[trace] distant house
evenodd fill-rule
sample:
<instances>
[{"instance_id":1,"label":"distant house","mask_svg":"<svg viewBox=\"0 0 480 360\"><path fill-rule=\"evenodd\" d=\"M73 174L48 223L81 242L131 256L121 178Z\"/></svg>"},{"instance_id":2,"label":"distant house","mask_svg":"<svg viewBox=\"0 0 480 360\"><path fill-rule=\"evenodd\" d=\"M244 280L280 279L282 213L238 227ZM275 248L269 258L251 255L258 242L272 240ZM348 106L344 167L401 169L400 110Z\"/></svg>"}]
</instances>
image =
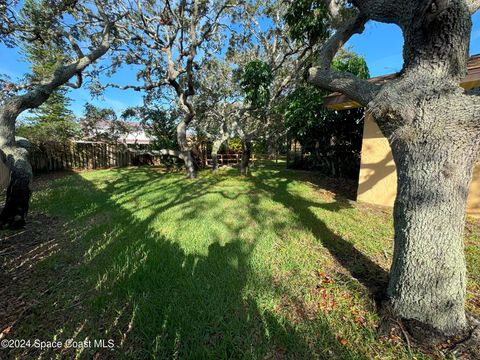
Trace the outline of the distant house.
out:
<instances>
[{"instance_id":1,"label":"distant house","mask_svg":"<svg viewBox=\"0 0 480 360\"><path fill-rule=\"evenodd\" d=\"M131 130L130 132L121 137L120 138L119 140L124 143L129 144L148 144L148 145L153 143L153 138L152 138L148 135L146 133L143 127L138 123L131 122L127 123Z\"/></svg>"},{"instance_id":2,"label":"distant house","mask_svg":"<svg viewBox=\"0 0 480 360\"><path fill-rule=\"evenodd\" d=\"M120 143L124 143L128 145L149 145L153 143L153 138L148 135L140 123L132 122L108 121L104 120L98 121L93 124L83 119L79 121L83 131L82 141L96 141L104 139L114 139Z\"/></svg>"},{"instance_id":3,"label":"distant house","mask_svg":"<svg viewBox=\"0 0 480 360\"><path fill-rule=\"evenodd\" d=\"M378 205L393 206L397 191L397 177L395 164L393 159L388 141L383 135L377 124L368 114L365 118L361 156L361 164L357 194L357 200ZM467 212L474 217L480 217L480 163L475 167L468 200ZM467 76L461 81L461 86L466 89L472 89L480 86L480 54L470 58L468 65L468 71ZM324 105L333 110L339 110L355 108L361 106L344 95L337 93L327 96L324 100ZM371 79L370 81L375 82L387 81L396 77L398 75L394 74Z\"/></svg>"}]
</instances>

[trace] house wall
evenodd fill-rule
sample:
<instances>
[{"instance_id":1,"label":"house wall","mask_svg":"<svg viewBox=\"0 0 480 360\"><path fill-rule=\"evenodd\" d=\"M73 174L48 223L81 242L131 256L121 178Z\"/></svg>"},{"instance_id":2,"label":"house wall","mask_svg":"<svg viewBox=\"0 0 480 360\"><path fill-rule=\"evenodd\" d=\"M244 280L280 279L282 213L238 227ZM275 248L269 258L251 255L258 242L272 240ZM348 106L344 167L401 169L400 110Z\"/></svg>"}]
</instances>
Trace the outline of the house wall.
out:
<instances>
[{"instance_id":1,"label":"house wall","mask_svg":"<svg viewBox=\"0 0 480 360\"><path fill-rule=\"evenodd\" d=\"M361 159L361 164L358 189L357 194L357 200L363 202L386 206L393 206L396 194L397 186L397 176L395 166L387 139L383 135L373 119L368 115L365 120ZM475 169L468 200L467 211L470 215L480 218L480 162Z\"/></svg>"}]
</instances>

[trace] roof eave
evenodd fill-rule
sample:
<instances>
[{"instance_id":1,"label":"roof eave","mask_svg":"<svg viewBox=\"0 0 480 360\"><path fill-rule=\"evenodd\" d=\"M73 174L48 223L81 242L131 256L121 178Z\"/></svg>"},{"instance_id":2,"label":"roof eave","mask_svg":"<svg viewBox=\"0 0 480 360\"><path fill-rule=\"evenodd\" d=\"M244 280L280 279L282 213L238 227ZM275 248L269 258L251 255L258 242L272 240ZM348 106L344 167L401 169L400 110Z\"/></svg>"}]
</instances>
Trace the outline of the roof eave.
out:
<instances>
[{"instance_id":1,"label":"roof eave","mask_svg":"<svg viewBox=\"0 0 480 360\"><path fill-rule=\"evenodd\" d=\"M480 86L480 56L474 56L470 58L468 66L468 72L465 78L461 81L460 86L467 90L469 90ZM360 104L348 98L347 96L340 93L332 93L324 98L324 104L328 109L335 110L344 110L361 107ZM399 73L382 76L369 79L370 82L377 83L388 81L397 77Z\"/></svg>"}]
</instances>

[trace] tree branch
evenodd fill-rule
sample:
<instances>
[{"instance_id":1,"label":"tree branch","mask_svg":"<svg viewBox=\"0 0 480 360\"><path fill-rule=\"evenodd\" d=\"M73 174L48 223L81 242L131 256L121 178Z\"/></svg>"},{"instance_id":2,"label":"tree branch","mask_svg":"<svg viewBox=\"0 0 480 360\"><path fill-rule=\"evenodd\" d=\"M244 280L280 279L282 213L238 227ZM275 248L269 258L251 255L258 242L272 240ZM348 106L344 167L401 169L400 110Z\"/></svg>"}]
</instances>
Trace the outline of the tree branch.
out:
<instances>
[{"instance_id":1,"label":"tree branch","mask_svg":"<svg viewBox=\"0 0 480 360\"><path fill-rule=\"evenodd\" d=\"M77 76L77 81L74 83L68 82L64 85L70 87L74 89L78 89L82 86L83 80L82 74L83 73L79 72L75 75Z\"/></svg>"},{"instance_id":2,"label":"tree branch","mask_svg":"<svg viewBox=\"0 0 480 360\"><path fill-rule=\"evenodd\" d=\"M471 14L473 14L480 9L480 0L468 0L467 3L468 6Z\"/></svg>"},{"instance_id":3,"label":"tree branch","mask_svg":"<svg viewBox=\"0 0 480 360\"><path fill-rule=\"evenodd\" d=\"M179 158L182 159L184 158L184 154L180 151L176 150L164 149L160 149L162 150L152 150L151 152L155 155L165 155L174 156Z\"/></svg>"},{"instance_id":4,"label":"tree branch","mask_svg":"<svg viewBox=\"0 0 480 360\"><path fill-rule=\"evenodd\" d=\"M59 64L53 73L52 76L45 80L40 82L29 88L25 94L16 96L9 99L8 104L3 108L11 108L11 118L16 119L18 115L27 109L36 108L46 101L54 90L62 86L67 86L77 88L81 86L82 82L82 78L81 74L84 69L106 53L110 47L110 34L112 27L111 23L107 22L102 31L102 37L99 46L86 55L67 65ZM69 80L76 75L77 77L76 83L70 83Z\"/></svg>"},{"instance_id":5,"label":"tree branch","mask_svg":"<svg viewBox=\"0 0 480 360\"><path fill-rule=\"evenodd\" d=\"M100 44L97 48L93 50L87 55L81 58L76 62L76 66L77 72L83 71L87 66L94 62L99 58L105 54L109 50L111 43L111 33L112 25L108 20L102 31L102 38Z\"/></svg>"},{"instance_id":6,"label":"tree branch","mask_svg":"<svg viewBox=\"0 0 480 360\"><path fill-rule=\"evenodd\" d=\"M294 66L294 70L288 73L287 77L284 77L277 90L274 94L270 99L270 102L273 102L280 98L283 92L291 82L291 81L295 79L301 71L302 68L306 65L308 58L307 54L311 49L310 47L306 47L298 57Z\"/></svg>"},{"instance_id":7,"label":"tree branch","mask_svg":"<svg viewBox=\"0 0 480 360\"><path fill-rule=\"evenodd\" d=\"M207 28L206 29L201 35L198 41L197 46L201 46L204 41L215 31L216 26L218 26L220 18L226 9L234 7L238 5L232 3L226 2L226 3L222 5L220 9L217 12Z\"/></svg>"},{"instance_id":8,"label":"tree branch","mask_svg":"<svg viewBox=\"0 0 480 360\"><path fill-rule=\"evenodd\" d=\"M418 4L417 3L426 0L412 0L408 1L388 0L349 0L353 5L360 10L360 12L372 20L387 23L391 23L400 24L401 20L401 14L407 9Z\"/></svg>"},{"instance_id":9,"label":"tree branch","mask_svg":"<svg viewBox=\"0 0 480 360\"><path fill-rule=\"evenodd\" d=\"M309 69L309 74L308 81L314 85L330 91L337 91L343 93L364 106L368 104L379 90L378 86L361 79L349 73L339 72L331 69L331 64L336 54L349 39L355 34L362 33L366 22L367 18L361 14L347 21L345 25L337 30L324 45L318 54L319 66Z\"/></svg>"},{"instance_id":10,"label":"tree branch","mask_svg":"<svg viewBox=\"0 0 480 360\"><path fill-rule=\"evenodd\" d=\"M66 38L67 38L71 45L73 50L74 50L78 57L81 58L85 56L83 52L75 39L71 33L67 33L63 31L63 32L60 33Z\"/></svg>"},{"instance_id":11,"label":"tree branch","mask_svg":"<svg viewBox=\"0 0 480 360\"><path fill-rule=\"evenodd\" d=\"M169 85L169 82L166 80L161 80L163 81L154 82L142 85L120 85L112 83L108 83L104 85L101 86L101 90L109 87L124 90L144 91L148 91L165 85Z\"/></svg>"}]
</instances>

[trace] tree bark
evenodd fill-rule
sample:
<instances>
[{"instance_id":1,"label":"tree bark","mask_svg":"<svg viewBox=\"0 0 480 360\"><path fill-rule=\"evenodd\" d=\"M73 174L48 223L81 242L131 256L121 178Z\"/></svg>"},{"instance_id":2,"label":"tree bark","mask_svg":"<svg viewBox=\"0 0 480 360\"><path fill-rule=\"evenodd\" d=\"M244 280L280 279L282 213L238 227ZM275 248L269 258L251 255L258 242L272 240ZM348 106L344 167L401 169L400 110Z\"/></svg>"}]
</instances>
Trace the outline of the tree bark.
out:
<instances>
[{"instance_id":1,"label":"tree bark","mask_svg":"<svg viewBox=\"0 0 480 360\"><path fill-rule=\"evenodd\" d=\"M272 139L270 136L267 141L267 151L268 159L271 160L275 159L276 155L276 139Z\"/></svg>"},{"instance_id":2,"label":"tree bark","mask_svg":"<svg viewBox=\"0 0 480 360\"><path fill-rule=\"evenodd\" d=\"M44 103L57 88L66 85L78 89L82 83L82 71L88 66L106 53L110 46L110 33L112 24L108 23L103 30L100 44L87 55L83 55L75 62L68 64L59 64L51 76L32 88L22 95L13 96L5 101L0 111L0 152L6 165L11 172L9 185L7 189L7 196L5 205L0 216L0 226L19 227L24 225L31 193L29 186L32 176L32 171L28 159L28 151L17 146L15 140L15 124L19 115L26 110L36 108ZM69 83L70 78L77 76L77 84Z\"/></svg>"},{"instance_id":3,"label":"tree bark","mask_svg":"<svg viewBox=\"0 0 480 360\"><path fill-rule=\"evenodd\" d=\"M218 157L217 159L218 152L220 148L224 141L223 139L221 140L215 140L212 145L211 158L212 156L212 168L213 172L216 172L218 169Z\"/></svg>"},{"instance_id":4,"label":"tree bark","mask_svg":"<svg viewBox=\"0 0 480 360\"><path fill-rule=\"evenodd\" d=\"M24 226L29 206L29 202L31 194L30 183L32 176L32 170L28 160L28 150L17 146L15 139L15 122L17 117L24 109L23 102L21 97L15 97L8 101L0 111L0 149L1 159L10 171L10 179L7 189L5 205L0 214L0 228L7 227L14 229Z\"/></svg>"},{"instance_id":5,"label":"tree bark","mask_svg":"<svg viewBox=\"0 0 480 360\"><path fill-rule=\"evenodd\" d=\"M11 170L9 185L7 189L5 206L0 214L0 228L6 226L12 229L16 229L24 227L29 207L29 202L31 194L30 185L32 177L32 170L27 158L27 150L19 148L10 148L10 153L7 157L8 166Z\"/></svg>"},{"instance_id":6,"label":"tree bark","mask_svg":"<svg viewBox=\"0 0 480 360\"><path fill-rule=\"evenodd\" d=\"M368 107L389 140L397 170L398 182L397 195L394 207L394 225L395 229L394 258L391 269L389 286L387 291L390 303L396 315L405 320L414 336L420 339L430 337L432 341L463 333L467 328L465 309L466 271L463 242L466 204L473 170L479 155L479 128L472 100L457 85L465 75L468 56L468 36L462 36L471 32L470 14L464 2L459 0L448 2L437 2L433 8L419 4L413 21L404 27L405 45L404 54L405 62L402 76L383 87Z\"/></svg>"},{"instance_id":7,"label":"tree bark","mask_svg":"<svg viewBox=\"0 0 480 360\"><path fill-rule=\"evenodd\" d=\"M442 336L461 335L467 326L464 304L465 300L466 272L463 244L466 202L473 169L480 156L480 126L478 122L480 104L473 94L465 93L459 84L466 74L472 23L471 14L478 6L476 1L446 0L353 0L352 4L359 12L340 26L318 53L317 67L309 70L309 81L324 89L341 92L366 107L390 142L398 176L398 187L394 210L395 242L390 281L387 291L394 316L406 321L416 338L428 342ZM337 51L356 33L361 33L367 20L398 24L405 38L403 51L404 65L398 76L382 84L364 81L349 74L334 72L330 65Z\"/></svg>"},{"instance_id":8,"label":"tree bark","mask_svg":"<svg viewBox=\"0 0 480 360\"><path fill-rule=\"evenodd\" d=\"M247 137L242 140L242 154L240 166L240 170L241 174L245 176L249 174L249 165L251 154L251 149L252 143L251 145L251 140Z\"/></svg>"},{"instance_id":9,"label":"tree bark","mask_svg":"<svg viewBox=\"0 0 480 360\"><path fill-rule=\"evenodd\" d=\"M188 151L183 151L183 158L185 165L187 173L187 178L192 179L196 178L197 176L195 168L195 165L191 150L186 150Z\"/></svg>"},{"instance_id":10,"label":"tree bark","mask_svg":"<svg viewBox=\"0 0 480 360\"><path fill-rule=\"evenodd\" d=\"M177 127L177 140L182 154L181 158L184 162L185 167L187 175L187 178L193 179L197 176L194 162L192 154L191 148L188 143L186 131L187 125L187 121L182 120Z\"/></svg>"},{"instance_id":11,"label":"tree bark","mask_svg":"<svg viewBox=\"0 0 480 360\"><path fill-rule=\"evenodd\" d=\"M450 142L441 141L433 136L425 136L415 141L394 140L391 145L398 176L398 187L394 210L395 241L394 246L394 260L391 268L388 295L393 309L401 318L414 321L428 326L434 332L446 337L462 333L467 327L464 307L466 283L466 269L464 253L464 240L465 210L469 188L476 159L474 147L453 146ZM469 142L462 135L465 144ZM462 136L455 132L455 136Z\"/></svg>"}]
</instances>

